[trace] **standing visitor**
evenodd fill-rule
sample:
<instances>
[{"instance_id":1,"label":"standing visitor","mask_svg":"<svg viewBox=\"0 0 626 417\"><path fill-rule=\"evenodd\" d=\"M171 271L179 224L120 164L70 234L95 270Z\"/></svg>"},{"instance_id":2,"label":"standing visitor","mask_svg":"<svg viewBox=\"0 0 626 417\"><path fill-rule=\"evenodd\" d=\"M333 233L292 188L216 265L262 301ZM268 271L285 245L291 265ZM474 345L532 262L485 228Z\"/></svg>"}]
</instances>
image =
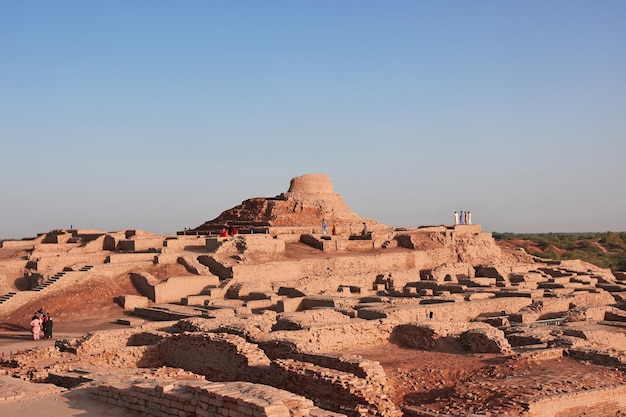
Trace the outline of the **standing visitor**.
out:
<instances>
[{"instance_id":1,"label":"standing visitor","mask_svg":"<svg viewBox=\"0 0 626 417\"><path fill-rule=\"evenodd\" d=\"M38 315L36 314L35 314L32 319L30 323L32 335L33 335L33 340L39 340L39 336L41 324L42 322Z\"/></svg>"},{"instance_id":2,"label":"standing visitor","mask_svg":"<svg viewBox=\"0 0 626 417\"><path fill-rule=\"evenodd\" d=\"M471 225L472 223L471 212L468 211L466 215L466 220L468 225Z\"/></svg>"},{"instance_id":3,"label":"standing visitor","mask_svg":"<svg viewBox=\"0 0 626 417\"><path fill-rule=\"evenodd\" d=\"M332 229L332 235L336 236L337 234L337 229L335 224L333 224Z\"/></svg>"},{"instance_id":4,"label":"standing visitor","mask_svg":"<svg viewBox=\"0 0 626 417\"><path fill-rule=\"evenodd\" d=\"M44 323L44 338L47 339L52 339L53 323L52 319L49 314L46 314L46 319Z\"/></svg>"},{"instance_id":5,"label":"standing visitor","mask_svg":"<svg viewBox=\"0 0 626 417\"><path fill-rule=\"evenodd\" d=\"M460 213L460 224L463 225L465 224L465 214L462 210Z\"/></svg>"},{"instance_id":6,"label":"standing visitor","mask_svg":"<svg viewBox=\"0 0 626 417\"><path fill-rule=\"evenodd\" d=\"M455 223L453 224L458 225L459 223L459 214L456 210L454 213L454 219Z\"/></svg>"},{"instance_id":7,"label":"standing visitor","mask_svg":"<svg viewBox=\"0 0 626 417\"><path fill-rule=\"evenodd\" d=\"M327 223L325 219L323 219L322 222L322 234L327 234Z\"/></svg>"}]
</instances>

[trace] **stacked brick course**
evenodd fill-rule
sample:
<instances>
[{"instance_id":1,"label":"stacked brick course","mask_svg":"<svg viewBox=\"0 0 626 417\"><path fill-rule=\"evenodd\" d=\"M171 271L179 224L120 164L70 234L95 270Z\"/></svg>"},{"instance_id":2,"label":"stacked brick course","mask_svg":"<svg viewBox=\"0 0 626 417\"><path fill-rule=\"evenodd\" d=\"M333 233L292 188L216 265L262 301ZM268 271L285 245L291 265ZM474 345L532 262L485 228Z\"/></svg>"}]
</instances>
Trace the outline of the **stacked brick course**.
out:
<instances>
[{"instance_id":1,"label":"stacked brick course","mask_svg":"<svg viewBox=\"0 0 626 417\"><path fill-rule=\"evenodd\" d=\"M115 384L103 384L91 390L92 398L152 416L169 417L266 417L319 416L340 417L344 415L316 408L311 401L301 396L263 385L240 382L213 383L209 382L178 382L174 380L160 383L148 382L129 384L120 382Z\"/></svg>"}]
</instances>

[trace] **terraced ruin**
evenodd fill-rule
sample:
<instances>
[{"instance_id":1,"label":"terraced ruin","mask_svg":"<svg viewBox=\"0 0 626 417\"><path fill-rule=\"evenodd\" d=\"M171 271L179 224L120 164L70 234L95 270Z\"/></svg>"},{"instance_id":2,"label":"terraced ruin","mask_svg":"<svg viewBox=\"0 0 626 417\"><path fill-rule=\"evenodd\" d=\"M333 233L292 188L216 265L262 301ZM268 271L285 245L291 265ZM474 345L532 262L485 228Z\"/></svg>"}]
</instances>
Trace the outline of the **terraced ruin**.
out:
<instances>
[{"instance_id":1,"label":"terraced ruin","mask_svg":"<svg viewBox=\"0 0 626 417\"><path fill-rule=\"evenodd\" d=\"M197 227L169 237L131 229L114 233L89 230L56 230L31 239L4 242L1 250L14 255L0 257L2 323L33 311L32 307L79 291L94 292L113 280L126 280L133 291L111 294L108 302L123 312L118 329L89 332L80 338L57 340L55 345L3 358L1 372L30 381L51 383L72 390L88 390L92 398L149 416L485 416L522 416L545 417L626 415L626 385L624 381L626 304L626 276L579 261L547 262L521 251L502 248L478 225L447 225L412 228L391 227L353 213L324 174L310 174L292 179L289 190L273 198L252 198ZM220 230L236 226L238 234L219 237ZM322 219L329 228L322 234Z\"/></svg>"}]
</instances>

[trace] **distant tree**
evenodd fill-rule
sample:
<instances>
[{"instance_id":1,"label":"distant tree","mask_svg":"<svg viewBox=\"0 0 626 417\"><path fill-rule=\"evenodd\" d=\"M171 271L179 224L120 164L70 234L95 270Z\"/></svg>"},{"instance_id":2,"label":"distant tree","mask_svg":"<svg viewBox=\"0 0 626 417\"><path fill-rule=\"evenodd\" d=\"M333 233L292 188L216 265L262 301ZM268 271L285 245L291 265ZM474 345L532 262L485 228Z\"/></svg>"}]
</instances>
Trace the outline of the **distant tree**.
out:
<instances>
[{"instance_id":1,"label":"distant tree","mask_svg":"<svg viewBox=\"0 0 626 417\"><path fill-rule=\"evenodd\" d=\"M541 253L538 253L537 256L544 258L556 260L560 260L561 259L561 255L556 251L552 248L550 249L545 251Z\"/></svg>"},{"instance_id":2,"label":"distant tree","mask_svg":"<svg viewBox=\"0 0 626 417\"><path fill-rule=\"evenodd\" d=\"M626 253L622 253L622 254L618 256L616 260L616 264L614 269L618 271L622 271L626 272Z\"/></svg>"},{"instance_id":3,"label":"distant tree","mask_svg":"<svg viewBox=\"0 0 626 417\"><path fill-rule=\"evenodd\" d=\"M610 232L609 230L601 241L607 248L612 249L622 249L626 248L625 242L622 238L620 233Z\"/></svg>"}]
</instances>

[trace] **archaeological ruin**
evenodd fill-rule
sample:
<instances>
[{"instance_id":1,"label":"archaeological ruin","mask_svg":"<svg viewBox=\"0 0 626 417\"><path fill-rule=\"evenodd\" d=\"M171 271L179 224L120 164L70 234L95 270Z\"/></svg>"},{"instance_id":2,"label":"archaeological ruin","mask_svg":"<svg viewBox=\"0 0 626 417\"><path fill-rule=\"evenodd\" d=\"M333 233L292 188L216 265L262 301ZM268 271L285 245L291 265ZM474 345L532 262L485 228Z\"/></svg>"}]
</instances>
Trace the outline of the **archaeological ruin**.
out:
<instances>
[{"instance_id":1,"label":"archaeological ruin","mask_svg":"<svg viewBox=\"0 0 626 417\"><path fill-rule=\"evenodd\" d=\"M89 332L78 338L56 340L55 344L0 358L0 373L36 383L50 383L68 390L88 390L92 399L136 411L138 415L183 417L392 416L519 416L529 417L626 416L626 276L579 261L547 261L517 250L500 247L480 225L444 225L413 228L388 226L359 216L348 207L325 174L309 174L292 179L288 190L275 197L251 198L199 226L167 237L143 231L54 230L29 239L4 241L1 250L15 255L0 257L0 322L69 291L89 291L118 276L133 284L131 293L110 293L110 302L119 306L118 328ZM0 401L16 401L7 394Z\"/></svg>"}]
</instances>

